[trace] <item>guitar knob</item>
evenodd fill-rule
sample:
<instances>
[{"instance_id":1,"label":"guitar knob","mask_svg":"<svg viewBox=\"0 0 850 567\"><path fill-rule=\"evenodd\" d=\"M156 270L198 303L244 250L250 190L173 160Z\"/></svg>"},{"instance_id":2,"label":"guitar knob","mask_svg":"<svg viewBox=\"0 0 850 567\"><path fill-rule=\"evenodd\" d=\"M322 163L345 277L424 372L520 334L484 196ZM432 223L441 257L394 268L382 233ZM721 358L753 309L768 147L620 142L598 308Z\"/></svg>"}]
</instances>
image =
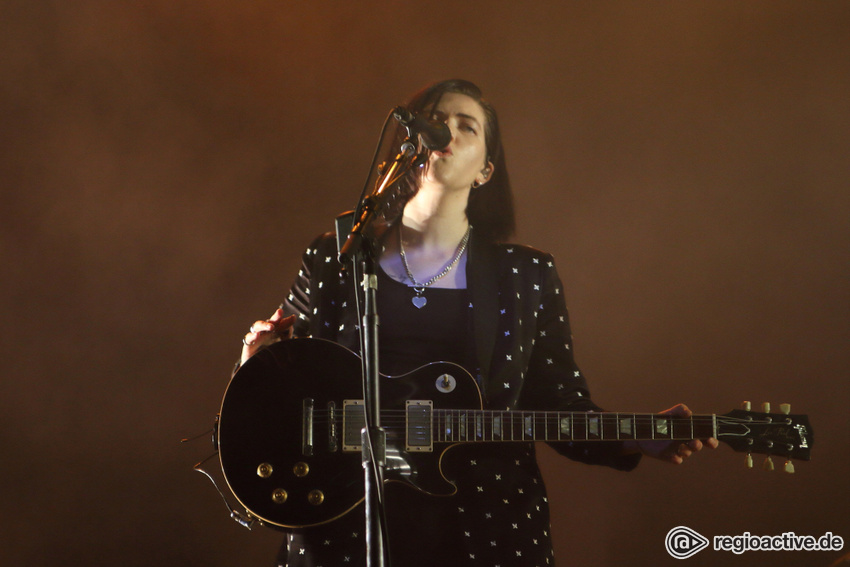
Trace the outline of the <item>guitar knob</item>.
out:
<instances>
[{"instance_id":1,"label":"guitar knob","mask_svg":"<svg viewBox=\"0 0 850 567\"><path fill-rule=\"evenodd\" d=\"M309 492L307 498L309 503L314 506L317 506L322 504L324 500L324 493L320 490L316 489Z\"/></svg>"},{"instance_id":2,"label":"guitar knob","mask_svg":"<svg viewBox=\"0 0 850 567\"><path fill-rule=\"evenodd\" d=\"M762 405L762 409L764 413L770 413L771 406L769 402L764 402Z\"/></svg>"},{"instance_id":3,"label":"guitar knob","mask_svg":"<svg viewBox=\"0 0 850 567\"><path fill-rule=\"evenodd\" d=\"M784 471L787 473L791 474L795 473L794 465L793 464L791 460L790 459L785 462L784 467Z\"/></svg>"},{"instance_id":4,"label":"guitar knob","mask_svg":"<svg viewBox=\"0 0 850 567\"><path fill-rule=\"evenodd\" d=\"M763 470L767 471L771 471L775 470L775 468L772 460L770 456L767 456L765 460L763 466Z\"/></svg>"},{"instance_id":5,"label":"guitar knob","mask_svg":"<svg viewBox=\"0 0 850 567\"><path fill-rule=\"evenodd\" d=\"M281 504L285 503L288 498L288 494L287 491L281 488L276 488L272 493L272 501L276 504Z\"/></svg>"},{"instance_id":6,"label":"guitar knob","mask_svg":"<svg viewBox=\"0 0 850 567\"><path fill-rule=\"evenodd\" d=\"M784 403L780 405L780 409L783 414L788 415L790 414L790 404L786 403Z\"/></svg>"},{"instance_id":7,"label":"guitar knob","mask_svg":"<svg viewBox=\"0 0 850 567\"><path fill-rule=\"evenodd\" d=\"M742 409L745 411L751 411L751 402L749 401L745 401L743 402L742 403Z\"/></svg>"},{"instance_id":8,"label":"guitar knob","mask_svg":"<svg viewBox=\"0 0 850 567\"><path fill-rule=\"evenodd\" d=\"M452 375L448 374L443 374L438 377L435 384L438 391L442 393L449 393L453 391L456 387L457 381Z\"/></svg>"},{"instance_id":9,"label":"guitar knob","mask_svg":"<svg viewBox=\"0 0 850 567\"><path fill-rule=\"evenodd\" d=\"M752 456L749 452L746 457L746 467L750 469L754 468L753 467L753 461Z\"/></svg>"}]
</instances>

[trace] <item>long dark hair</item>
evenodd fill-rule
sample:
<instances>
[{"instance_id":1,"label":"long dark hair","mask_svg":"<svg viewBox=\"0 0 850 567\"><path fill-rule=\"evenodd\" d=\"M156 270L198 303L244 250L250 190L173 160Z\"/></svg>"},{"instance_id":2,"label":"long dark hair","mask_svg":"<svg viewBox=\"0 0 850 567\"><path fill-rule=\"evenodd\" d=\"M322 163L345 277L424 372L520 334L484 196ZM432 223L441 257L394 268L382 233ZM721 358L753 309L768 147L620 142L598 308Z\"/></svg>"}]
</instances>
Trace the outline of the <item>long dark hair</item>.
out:
<instances>
[{"instance_id":1,"label":"long dark hair","mask_svg":"<svg viewBox=\"0 0 850 567\"><path fill-rule=\"evenodd\" d=\"M469 81L457 79L451 79L432 84L415 94L406 106L408 110L416 114L435 109L441 97L447 93L463 94L475 100L482 108L486 117L485 136L487 160L493 163L494 170L488 182L478 187L473 187L469 196L466 213L477 237L497 242L507 240L515 231L515 219L512 192L507 170L496 110L483 98L480 88ZM417 172L412 171L398 183L398 196L395 202L386 213L387 221L394 222L399 218L407 201L418 192ZM395 137L397 142L392 149L393 155L406 135L404 128L399 127Z\"/></svg>"}]
</instances>

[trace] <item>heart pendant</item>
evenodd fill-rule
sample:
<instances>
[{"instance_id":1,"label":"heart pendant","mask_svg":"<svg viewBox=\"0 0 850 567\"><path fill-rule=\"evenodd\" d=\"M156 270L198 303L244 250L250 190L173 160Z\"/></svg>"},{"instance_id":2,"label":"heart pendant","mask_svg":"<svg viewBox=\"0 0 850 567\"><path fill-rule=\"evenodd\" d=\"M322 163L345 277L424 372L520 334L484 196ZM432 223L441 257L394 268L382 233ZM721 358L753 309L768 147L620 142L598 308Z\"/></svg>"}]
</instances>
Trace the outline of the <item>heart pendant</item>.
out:
<instances>
[{"instance_id":1,"label":"heart pendant","mask_svg":"<svg viewBox=\"0 0 850 567\"><path fill-rule=\"evenodd\" d=\"M414 306L420 309L426 305L427 304L427 300L428 299L423 296L417 296L419 295L412 297L412 302Z\"/></svg>"}]
</instances>

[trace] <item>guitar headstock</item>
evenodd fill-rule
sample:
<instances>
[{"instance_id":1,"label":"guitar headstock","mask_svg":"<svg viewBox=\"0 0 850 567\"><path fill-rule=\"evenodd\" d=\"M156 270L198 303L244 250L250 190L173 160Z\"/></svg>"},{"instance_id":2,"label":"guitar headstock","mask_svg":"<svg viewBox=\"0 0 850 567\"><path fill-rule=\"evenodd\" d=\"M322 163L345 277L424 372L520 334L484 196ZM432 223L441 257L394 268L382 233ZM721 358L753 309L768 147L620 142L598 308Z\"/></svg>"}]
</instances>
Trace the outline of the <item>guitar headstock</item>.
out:
<instances>
[{"instance_id":1,"label":"guitar headstock","mask_svg":"<svg viewBox=\"0 0 850 567\"><path fill-rule=\"evenodd\" d=\"M754 453L758 454L782 456L789 460L784 467L787 472L794 472L790 459L810 460L810 454L813 443L813 433L807 415L797 414L790 414L790 405L781 404L781 413L771 413L769 404L763 404L761 412L751 411L749 402L744 402L744 409L734 410L724 415L717 415L717 437L737 451L748 453L748 466L752 466L750 455ZM767 460L764 467L772 471L772 461Z\"/></svg>"}]
</instances>

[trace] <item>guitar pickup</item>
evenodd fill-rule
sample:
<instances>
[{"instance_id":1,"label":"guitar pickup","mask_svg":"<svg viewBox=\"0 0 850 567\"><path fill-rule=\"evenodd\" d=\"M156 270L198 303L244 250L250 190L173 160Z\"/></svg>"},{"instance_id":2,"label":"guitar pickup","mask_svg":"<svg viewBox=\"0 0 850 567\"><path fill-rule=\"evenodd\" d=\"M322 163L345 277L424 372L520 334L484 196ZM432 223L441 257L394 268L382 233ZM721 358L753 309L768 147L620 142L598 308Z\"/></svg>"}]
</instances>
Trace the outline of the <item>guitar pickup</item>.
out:
<instances>
[{"instance_id":1,"label":"guitar pickup","mask_svg":"<svg viewBox=\"0 0 850 567\"><path fill-rule=\"evenodd\" d=\"M309 456L313 455L313 429L314 423L313 419L314 401L312 398L304 398L302 401L302 455Z\"/></svg>"},{"instance_id":2,"label":"guitar pickup","mask_svg":"<svg viewBox=\"0 0 850 567\"><path fill-rule=\"evenodd\" d=\"M343 400L343 430L342 451L347 452L360 451L362 448L362 439L361 432L365 425L365 406L363 400Z\"/></svg>"},{"instance_id":3,"label":"guitar pickup","mask_svg":"<svg viewBox=\"0 0 850 567\"><path fill-rule=\"evenodd\" d=\"M433 452L433 447L432 424L433 402L428 400L408 400L405 405L406 419L405 446L407 452Z\"/></svg>"}]
</instances>

